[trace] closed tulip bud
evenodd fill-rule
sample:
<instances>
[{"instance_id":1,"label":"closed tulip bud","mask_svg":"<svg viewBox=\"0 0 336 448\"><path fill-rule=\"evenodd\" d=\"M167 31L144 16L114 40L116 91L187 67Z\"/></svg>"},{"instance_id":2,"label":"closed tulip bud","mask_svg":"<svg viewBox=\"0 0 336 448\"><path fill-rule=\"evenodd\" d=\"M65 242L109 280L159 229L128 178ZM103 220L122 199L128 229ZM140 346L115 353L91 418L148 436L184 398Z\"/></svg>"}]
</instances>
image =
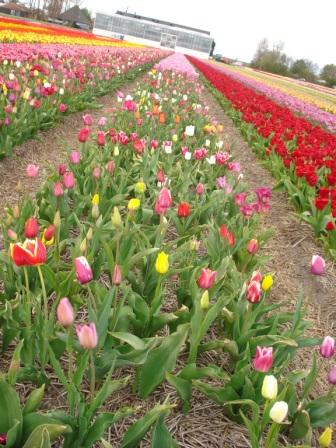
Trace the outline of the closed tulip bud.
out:
<instances>
[{"instance_id":1,"label":"closed tulip bud","mask_svg":"<svg viewBox=\"0 0 336 448\"><path fill-rule=\"evenodd\" d=\"M330 358L334 355L335 351L335 342L334 338L330 337L331 336L326 336L323 341L320 347L320 353L322 357L326 358Z\"/></svg>"},{"instance_id":2,"label":"closed tulip bud","mask_svg":"<svg viewBox=\"0 0 336 448\"><path fill-rule=\"evenodd\" d=\"M72 189L74 187L75 183L75 177L73 172L69 171L65 173L63 177L63 182L64 186L68 189Z\"/></svg>"},{"instance_id":3,"label":"closed tulip bud","mask_svg":"<svg viewBox=\"0 0 336 448\"><path fill-rule=\"evenodd\" d=\"M74 262L75 264L76 277L79 283L83 285L84 284L88 283L92 280L93 276L92 270L87 260L84 256L80 256L82 257L77 257Z\"/></svg>"},{"instance_id":4,"label":"closed tulip bud","mask_svg":"<svg viewBox=\"0 0 336 448\"><path fill-rule=\"evenodd\" d=\"M37 234L38 236L39 228L38 223L36 218L35 217L31 217L26 221L25 225L24 234L26 238L30 238L31 239L36 238Z\"/></svg>"},{"instance_id":5,"label":"closed tulip bud","mask_svg":"<svg viewBox=\"0 0 336 448\"><path fill-rule=\"evenodd\" d=\"M288 413L288 405L286 402L282 401L277 401L279 402L274 403L270 411L270 417L274 422L279 424L283 422L286 418Z\"/></svg>"},{"instance_id":6,"label":"closed tulip bud","mask_svg":"<svg viewBox=\"0 0 336 448\"><path fill-rule=\"evenodd\" d=\"M251 281L248 285L246 291L246 298L249 302L253 303L257 303L260 301L261 297L261 286L260 282L256 281Z\"/></svg>"},{"instance_id":7,"label":"closed tulip bud","mask_svg":"<svg viewBox=\"0 0 336 448\"><path fill-rule=\"evenodd\" d=\"M203 310L207 310L209 307L209 293L207 289L202 295L200 301L200 305Z\"/></svg>"},{"instance_id":8,"label":"closed tulip bud","mask_svg":"<svg viewBox=\"0 0 336 448\"><path fill-rule=\"evenodd\" d=\"M87 128L82 128L79 133L78 138L79 142L83 143L87 141L89 137L90 133L90 130Z\"/></svg>"},{"instance_id":9,"label":"closed tulip bud","mask_svg":"<svg viewBox=\"0 0 336 448\"><path fill-rule=\"evenodd\" d=\"M94 167L93 172L92 170L92 174L95 179L99 179L101 175L101 172L99 167Z\"/></svg>"},{"instance_id":10,"label":"closed tulip bud","mask_svg":"<svg viewBox=\"0 0 336 448\"><path fill-rule=\"evenodd\" d=\"M263 290L266 291L270 289L272 287L273 283L273 279L272 275L267 275L263 278L261 285Z\"/></svg>"},{"instance_id":11,"label":"closed tulip bud","mask_svg":"<svg viewBox=\"0 0 336 448\"><path fill-rule=\"evenodd\" d=\"M190 242L190 250L195 251L195 252L199 250L200 245L200 241L198 241L194 239L193 238Z\"/></svg>"},{"instance_id":12,"label":"closed tulip bud","mask_svg":"<svg viewBox=\"0 0 336 448\"><path fill-rule=\"evenodd\" d=\"M135 184L135 191L140 194L143 194L144 193L146 189L146 184L142 181L140 181Z\"/></svg>"},{"instance_id":13,"label":"closed tulip bud","mask_svg":"<svg viewBox=\"0 0 336 448\"><path fill-rule=\"evenodd\" d=\"M113 226L117 228L121 227L122 225L122 221L120 213L117 207L113 207L113 211L111 219L112 223Z\"/></svg>"},{"instance_id":14,"label":"closed tulip bud","mask_svg":"<svg viewBox=\"0 0 336 448\"><path fill-rule=\"evenodd\" d=\"M323 432L319 438L318 440L321 448L327 448L331 446L332 440L332 429L329 427L327 427Z\"/></svg>"},{"instance_id":15,"label":"closed tulip bud","mask_svg":"<svg viewBox=\"0 0 336 448\"><path fill-rule=\"evenodd\" d=\"M222 314L224 318L227 322L232 323L234 322L234 313L229 310L225 307L223 307L222 312Z\"/></svg>"},{"instance_id":16,"label":"closed tulip bud","mask_svg":"<svg viewBox=\"0 0 336 448\"><path fill-rule=\"evenodd\" d=\"M196 194L200 196L204 194L204 185L202 183L198 183L196 187Z\"/></svg>"},{"instance_id":17,"label":"closed tulip bud","mask_svg":"<svg viewBox=\"0 0 336 448\"><path fill-rule=\"evenodd\" d=\"M17 239L17 235L15 231L11 229L8 229L7 234L9 239L13 240L11 241L16 241Z\"/></svg>"},{"instance_id":18,"label":"closed tulip bud","mask_svg":"<svg viewBox=\"0 0 336 448\"><path fill-rule=\"evenodd\" d=\"M18 205L15 205L13 209L13 216L16 220L17 219L20 217L20 209Z\"/></svg>"},{"instance_id":19,"label":"closed tulip bud","mask_svg":"<svg viewBox=\"0 0 336 448\"><path fill-rule=\"evenodd\" d=\"M315 275L323 275L325 270L325 265L326 265L325 261L321 256L315 255L312 257L311 266L311 273Z\"/></svg>"},{"instance_id":20,"label":"closed tulip bud","mask_svg":"<svg viewBox=\"0 0 336 448\"><path fill-rule=\"evenodd\" d=\"M163 251L158 253L155 264L155 268L158 273L163 274L167 273L169 269L169 260L168 255L164 252Z\"/></svg>"},{"instance_id":21,"label":"closed tulip bud","mask_svg":"<svg viewBox=\"0 0 336 448\"><path fill-rule=\"evenodd\" d=\"M264 378L261 392L263 397L268 400L273 400L277 397L278 391L278 383L276 378L272 375L266 375Z\"/></svg>"},{"instance_id":22,"label":"closed tulip bud","mask_svg":"<svg viewBox=\"0 0 336 448\"><path fill-rule=\"evenodd\" d=\"M253 254L254 254L258 251L259 245L258 240L254 239L251 239L247 245L247 249L248 253Z\"/></svg>"},{"instance_id":23,"label":"closed tulip bud","mask_svg":"<svg viewBox=\"0 0 336 448\"><path fill-rule=\"evenodd\" d=\"M104 146L105 144L105 135L104 131L98 131L97 136L97 144L100 146Z\"/></svg>"},{"instance_id":24,"label":"closed tulip bud","mask_svg":"<svg viewBox=\"0 0 336 448\"><path fill-rule=\"evenodd\" d=\"M198 286L203 289L207 289L211 288L216 278L217 272L215 271L211 271L211 270L207 268L203 268L199 277L197 281Z\"/></svg>"},{"instance_id":25,"label":"closed tulip bud","mask_svg":"<svg viewBox=\"0 0 336 448\"><path fill-rule=\"evenodd\" d=\"M56 211L54 218L54 219L53 223L56 229L58 229L59 228L61 224L61 220L60 213L59 211Z\"/></svg>"},{"instance_id":26,"label":"closed tulip bud","mask_svg":"<svg viewBox=\"0 0 336 448\"><path fill-rule=\"evenodd\" d=\"M114 148L113 154L115 157L119 156L119 148L120 147L116 146Z\"/></svg>"},{"instance_id":27,"label":"closed tulip bud","mask_svg":"<svg viewBox=\"0 0 336 448\"><path fill-rule=\"evenodd\" d=\"M71 163L71 164L75 165L79 164L81 155L79 151L72 151L70 154L69 159Z\"/></svg>"},{"instance_id":28,"label":"closed tulip bud","mask_svg":"<svg viewBox=\"0 0 336 448\"><path fill-rule=\"evenodd\" d=\"M328 375L328 382L332 385L336 385L336 366L334 367L330 370L330 371Z\"/></svg>"},{"instance_id":29,"label":"closed tulip bud","mask_svg":"<svg viewBox=\"0 0 336 448\"><path fill-rule=\"evenodd\" d=\"M116 166L114 161L112 160L110 161L106 164L106 171L111 174L115 171Z\"/></svg>"},{"instance_id":30,"label":"closed tulip bud","mask_svg":"<svg viewBox=\"0 0 336 448\"><path fill-rule=\"evenodd\" d=\"M88 324L90 325L80 325L76 326L76 331L80 345L85 349L89 350L93 349L97 346L98 342L98 337L95 324L93 323Z\"/></svg>"},{"instance_id":31,"label":"closed tulip bud","mask_svg":"<svg viewBox=\"0 0 336 448\"><path fill-rule=\"evenodd\" d=\"M55 232L55 226L53 225L49 225L47 229L46 228L43 234L43 238L44 236L45 241L48 241L47 242L52 240L54 236Z\"/></svg>"},{"instance_id":32,"label":"closed tulip bud","mask_svg":"<svg viewBox=\"0 0 336 448\"><path fill-rule=\"evenodd\" d=\"M59 303L57 307L57 312L56 310L58 322L64 327L68 327L72 325L74 321L74 312L71 304L68 298L62 298Z\"/></svg>"},{"instance_id":33,"label":"closed tulip bud","mask_svg":"<svg viewBox=\"0 0 336 448\"><path fill-rule=\"evenodd\" d=\"M95 194L92 199L92 201L91 201L93 205L99 205L100 199L99 194Z\"/></svg>"},{"instance_id":34,"label":"closed tulip bud","mask_svg":"<svg viewBox=\"0 0 336 448\"><path fill-rule=\"evenodd\" d=\"M55 197L59 197L63 195L64 194L63 187L61 181L56 181L54 185L53 192L53 193Z\"/></svg>"},{"instance_id":35,"label":"closed tulip bud","mask_svg":"<svg viewBox=\"0 0 336 448\"><path fill-rule=\"evenodd\" d=\"M87 249L87 240L88 239L84 238L81 243L80 246L80 251L82 254L86 254L85 253Z\"/></svg>"},{"instance_id":36,"label":"closed tulip bud","mask_svg":"<svg viewBox=\"0 0 336 448\"><path fill-rule=\"evenodd\" d=\"M180 218L184 218L189 216L190 214L190 205L186 202L181 202L178 207L178 209L177 213Z\"/></svg>"},{"instance_id":37,"label":"closed tulip bud","mask_svg":"<svg viewBox=\"0 0 336 448\"><path fill-rule=\"evenodd\" d=\"M86 235L86 239L89 241L91 241L93 237L93 229L91 228L90 227Z\"/></svg>"},{"instance_id":38,"label":"closed tulip bud","mask_svg":"<svg viewBox=\"0 0 336 448\"><path fill-rule=\"evenodd\" d=\"M258 346L256 350L255 358L254 358L252 363L255 370L259 372L264 372L264 373L269 371L272 365L273 361L273 348L271 347L260 347Z\"/></svg>"},{"instance_id":39,"label":"closed tulip bud","mask_svg":"<svg viewBox=\"0 0 336 448\"><path fill-rule=\"evenodd\" d=\"M95 220L96 219L98 218L100 213L99 210L99 206L97 204L93 204L92 207L92 216Z\"/></svg>"},{"instance_id":40,"label":"closed tulip bud","mask_svg":"<svg viewBox=\"0 0 336 448\"><path fill-rule=\"evenodd\" d=\"M120 267L117 263L114 268L113 277L113 284L116 285L120 285L122 280L121 268Z\"/></svg>"},{"instance_id":41,"label":"closed tulip bud","mask_svg":"<svg viewBox=\"0 0 336 448\"><path fill-rule=\"evenodd\" d=\"M60 176L63 176L65 173L67 169L67 167L65 163L60 163L62 164L59 164L58 168L58 172Z\"/></svg>"}]
</instances>

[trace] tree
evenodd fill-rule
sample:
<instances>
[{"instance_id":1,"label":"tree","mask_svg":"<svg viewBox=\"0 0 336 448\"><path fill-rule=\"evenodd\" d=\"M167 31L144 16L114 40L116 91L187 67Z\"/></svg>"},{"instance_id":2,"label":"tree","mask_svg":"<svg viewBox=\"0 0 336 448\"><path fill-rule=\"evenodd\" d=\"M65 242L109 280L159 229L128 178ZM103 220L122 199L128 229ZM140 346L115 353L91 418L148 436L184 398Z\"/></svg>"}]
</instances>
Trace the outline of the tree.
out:
<instances>
[{"instance_id":1,"label":"tree","mask_svg":"<svg viewBox=\"0 0 336 448\"><path fill-rule=\"evenodd\" d=\"M216 44L214 40L213 39L211 46L210 54L209 55L210 57L213 56L214 51Z\"/></svg>"},{"instance_id":2,"label":"tree","mask_svg":"<svg viewBox=\"0 0 336 448\"><path fill-rule=\"evenodd\" d=\"M284 75L288 74L288 68L290 60L287 56L283 51L284 44L281 42L273 43L273 47L272 51L269 47L268 39L264 38L259 43L254 57L251 62L251 66L259 69L273 73Z\"/></svg>"},{"instance_id":3,"label":"tree","mask_svg":"<svg viewBox=\"0 0 336 448\"><path fill-rule=\"evenodd\" d=\"M321 79L323 79L329 85L327 86L334 87L336 84L336 65L334 64L328 64L323 67L323 68L320 75Z\"/></svg>"},{"instance_id":4,"label":"tree","mask_svg":"<svg viewBox=\"0 0 336 448\"><path fill-rule=\"evenodd\" d=\"M297 59L292 65L290 69L290 73L293 77L298 78L303 78L308 81L312 82L316 82L317 78L317 69L318 71L317 65L312 62L312 61L305 59Z\"/></svg>"}]
</instances>

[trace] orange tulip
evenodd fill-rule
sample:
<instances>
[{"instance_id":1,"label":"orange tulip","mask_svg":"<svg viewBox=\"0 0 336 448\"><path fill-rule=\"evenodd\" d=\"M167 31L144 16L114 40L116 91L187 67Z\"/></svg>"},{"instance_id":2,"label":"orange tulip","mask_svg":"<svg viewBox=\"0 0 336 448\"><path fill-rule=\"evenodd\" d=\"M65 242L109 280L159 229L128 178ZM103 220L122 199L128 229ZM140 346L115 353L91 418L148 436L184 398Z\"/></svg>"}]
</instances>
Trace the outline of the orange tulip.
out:
<instances>
[{"instance_id":1,"label":"orange tulip","mask_svg":"<svg viewBox=\"0 0 336 448\"><path fill-rule=\"evenodd\" d=\"M178 124L180 123L181 119L179 115L176 115L175 118L175 123Z\"/></svg>"},{"instance_id":2,"label":"orange tulip","mask_svg":"<svg viewBox=\"0 0 336 448\"><path fill-rule=\"evenodd\" d=\"M161 112L159 115L159 122L162 124L164 124L166 120L166 116L164 112Z\"/></svg>"}]
</instances>

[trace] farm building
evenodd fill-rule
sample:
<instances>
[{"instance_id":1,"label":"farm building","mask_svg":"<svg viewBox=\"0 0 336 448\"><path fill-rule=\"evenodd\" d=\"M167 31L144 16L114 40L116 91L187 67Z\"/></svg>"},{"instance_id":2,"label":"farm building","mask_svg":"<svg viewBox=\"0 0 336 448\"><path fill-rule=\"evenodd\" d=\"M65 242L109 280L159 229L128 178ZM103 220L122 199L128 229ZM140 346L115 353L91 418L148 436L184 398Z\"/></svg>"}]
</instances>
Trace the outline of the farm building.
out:
<instances>
[{"instance_id":1,"label":"farm building","mask_svg":"<svg viewBox=\"0 0 336 448\"><path fill-rule=\"evenodd\" d=\"M23 5L18 3L13 2L3 3L0 2L0 13L7 14L14 16L23 17L27 17L29 12L27 8Z\"/></svg>"},{"instance_id":2,"label":"farm building","mask_svg":"<svg viewBox=\"0 0 336 448\"><path fill-rule=\"evenodd\" d=\"M213 40L209 31L199 29L170 22L129 13L125 12L117 11L116 14L108 15L101 13L96 14L95 22L93 32L98 35L119 38L146 45L169 48L179 52L204 58L207 58L210 52Z\"/></svg>"}]
</instances>

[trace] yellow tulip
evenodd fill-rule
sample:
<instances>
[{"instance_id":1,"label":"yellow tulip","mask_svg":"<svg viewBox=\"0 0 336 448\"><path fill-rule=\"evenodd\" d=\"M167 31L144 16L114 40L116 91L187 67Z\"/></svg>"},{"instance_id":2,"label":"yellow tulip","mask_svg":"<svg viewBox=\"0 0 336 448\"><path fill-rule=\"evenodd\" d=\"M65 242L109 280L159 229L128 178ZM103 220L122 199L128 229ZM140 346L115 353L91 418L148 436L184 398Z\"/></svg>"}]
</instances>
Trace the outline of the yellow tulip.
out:
<instances>
[{"instance_id":1,"label":"yellow tulip","mask_svg":"<svg viewBox=\"0 0 336 448\"><path fill-rule=\"evenodd\" d=\"M273 283L273 279L272 275L269 274L264 277L262 281L262 289L265 291L269 290L272 287Z\"/></svg>"},{"instance_id":2,"label":"yellow tulip","mask_svg":"<svg viewBox=\"0 0 336 448\"><path fill-rule=\"evenodd\" d=\"M117 207L115 206L113 209L112 218L111 216L112 225L117 228L121 227L122 223L122 221L121 216Z\"/></svg>"},{"instance_id":3,"label":"yellow tulip","mask_svg":"<svg viewBox=\"0 0 336 448\"><path fill-rule=\"evenodd\" d=\"M129 200L128 205L128 209L133 212L134 211L138 210L140 207L141 203L140 199L137 198L133 198Z\"/></svg>"},{"instance_id":4,"label":"yellow tulip","mask_svg":"<svg viewBox=\"0 0 336 448\"><path fill-rule=\"evenodd\" d=\"M95 205L99 205L100 199L99 194L96 193L96 195L95 193L92 199L92 204Z\"/></svg>"},{"instance_id":5,"label":"yellow tulip","mask_svg":"<svg viewBox=\"0 0 336 448\"><path fill-rule=\"evenodd\" d=\"M146 184L144 182L140 181L135 184L135 191L140 194L143 194L145 192L146 188Z\"/></svg>"},{"instance_id":6,"label":"yellow tulip","mask_svg":"<svg viewBox=\"0 0 336 448\"><path fill-rule=\"evenodd\" d=\"M205 290L201 297L200 301L200 305L203 310L207 310L209 307L209 294L208 290Z\"/></svg>"},{"instance_id":7,"label":"yellow tulip","mask_svg":"<svg viewBox=\"0 0 336 448\"><path fill-rule=\"evenodd\" d=\"M319 444L321 448L328 448L330 445L331 447L332 439L332 429L329 427L327 427L323 432L319 438Z\"/></svg>"},{"instance_id":8,"label":"yellow tulip","mask_svg":"<svg viewBox=\"0 0 336 448\"><path fill-rule=\"evenodd\" d=\"M277 397L278 391L278 383L276 378L272 375L266 375L264 378L261 392L263 397L268 400L273 400Z\"/></svg>"},{"instance_id":9,"label":"yellow tulip","mask_svg":"<svg viewBox=\"0 0 336 448\"><path fill-rule=\"evenodd\" d=\"M167 273L169 269L169 260L168 256L165 252L161 251L162 252L159 252L156 259L155 268L158 273L163 274Z\"/></svg>"}]
</instances>

